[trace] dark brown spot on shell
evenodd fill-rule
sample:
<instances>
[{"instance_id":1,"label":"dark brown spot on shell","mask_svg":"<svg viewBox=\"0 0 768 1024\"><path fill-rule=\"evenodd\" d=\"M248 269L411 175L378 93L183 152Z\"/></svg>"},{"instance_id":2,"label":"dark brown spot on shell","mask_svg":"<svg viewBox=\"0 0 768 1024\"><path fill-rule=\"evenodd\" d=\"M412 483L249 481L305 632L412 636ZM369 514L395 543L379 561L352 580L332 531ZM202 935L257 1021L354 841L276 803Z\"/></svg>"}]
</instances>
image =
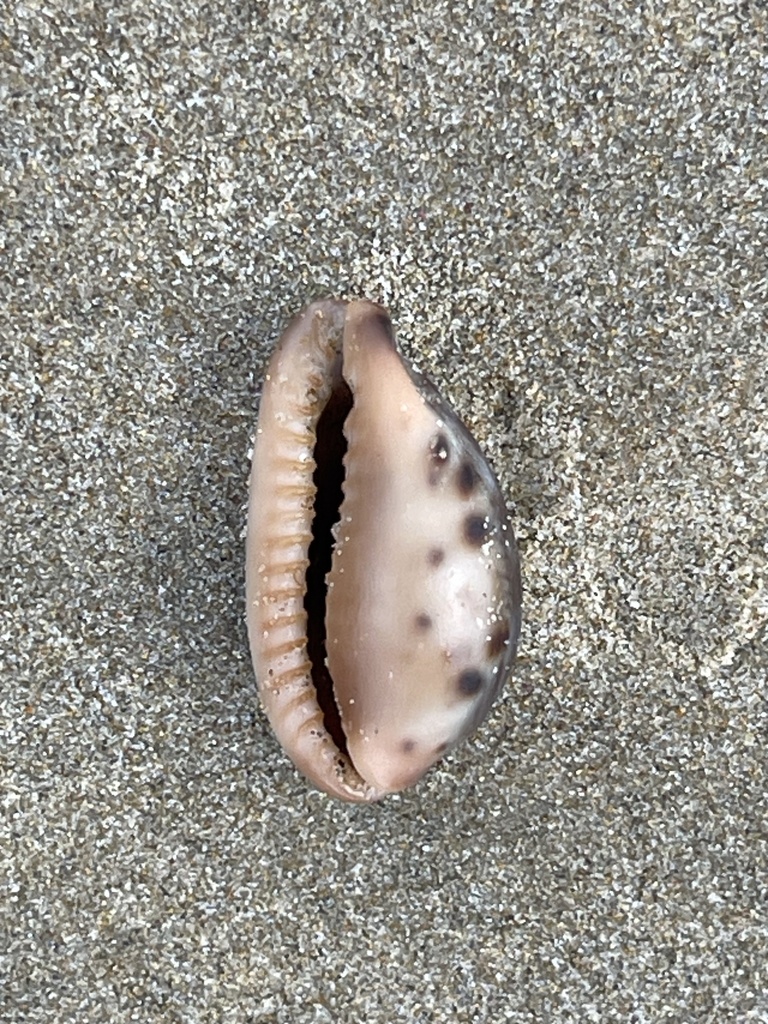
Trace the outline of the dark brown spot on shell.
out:
<instances>
[{"instance_id":1,"label":"dark brown spot on shell","mask_svg":"<svg viewBox=\"0 0 768 1024\"><path fill-rule=\"evenodd\" d=\"M402 752L408 754L412 753L416 746L416 744L414 740L407 739L402 742L401 746Z\"/></svg>"},{"instance_id":2,"label":"dark brown spot on shell","mask_svg":"<svg viewBox=\"0 0 768 1024\"><path fill-rule=\"evenodd\" d=\"M489 658L494 659L505 649L510 635L509 624L505 622L501 622L495 627L487 644L487 653Z\"/></svg>"},{"instance_id":3,"label":"dark brown spot on shell","mask_svg":"<svg viewBox=\"0 0 768 1024\"><path fill-rule=\"evenodd\" d=\"M427 559L429 564L434 567L439 566L443 561L445 557L445 553L443 549L434 546L428 553Z\"/></svg>"},{"instance_id":4,"label":"dark brown spot on shell","mask_svg":"<svg viewBox=\"0 0 768 1024\"><path fill-rule=\"evenodd\" d=\"M429 630L432 625L432 619L426 612L419 612L415 618L415 624L418 630L423 631Z\"/></svg>"},{"instance_id":5,"label":"dark brown spot on shell","mask_svg":"<svg viewBox=\"0 0 768 1024\"><path fill-rule=\"evenodd\" d=\"M428 481L431 486L436 486L443 475L448 464L450 453L450 447L448 438L443 432L439 432L431 441L429 451Z\"/></svg>"},{"instance_id":6,"label":"dark brown spot on shell","mask_svg":"<svg viewBox=\"0 0 768 1024\"><path fill-rule=\"evenodd\" d=\"M464 538L471 546L479 546L483 544L487 537L489 522L487 517L480 515L473 514L466 517L464 524Z\"/></svg>"},{"instance_id":7,"label":"dark brown spot on shell","mask_svg":"<svg viewBox=\"0 0 768 1024\"><path fill-rule=\"evenodd\" d=\"M476 669L466 669L459 674L458 683L458 689L462 696L475 696L483 686L483 677L480 671Z\"/></svg>"},{"instance_id":8,"label":"dark brown spot on shell","mask_svg":"<svg viewBox=\"0 0 768 1024\"><path fill-rule=\"evenodd\" d=\"M461 496L465 498L470 496L479 482L479 476L470 461L466 460L461 463L458 469L456 476L456 482L457 488Z\"/></svg>"}]
</instances>

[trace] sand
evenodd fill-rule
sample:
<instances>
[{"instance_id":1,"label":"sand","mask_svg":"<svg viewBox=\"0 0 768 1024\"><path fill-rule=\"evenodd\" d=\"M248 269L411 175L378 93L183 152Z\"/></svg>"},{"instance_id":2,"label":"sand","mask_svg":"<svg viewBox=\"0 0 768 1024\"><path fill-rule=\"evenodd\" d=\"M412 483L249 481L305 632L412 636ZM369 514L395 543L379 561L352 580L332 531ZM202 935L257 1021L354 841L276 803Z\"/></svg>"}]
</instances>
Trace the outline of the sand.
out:
<instances>
[{"instance_id":1,"label":"sand","mask_svg":"<svg viewBox=\"0 0 768 1024\"><path fill-rule=\"evenodd\" d=\"M412 1022L587 1022L768 1022L767 628L768 492L768 27L761 3L398 3L127 2L113 7L77 0L7 6L0 36L0 513L3 525L0 648L0 1019L6 1024ZM310 299L366 296L389 305L404 352L433 377L484 446L508 496L523 559L524 624L516 673L481 730L414 790L372 807L345 807L310 789L278 746L260 709L244 633L243 536L249 449L265 360L286 320Z\"/></svg>"}]
</instances>

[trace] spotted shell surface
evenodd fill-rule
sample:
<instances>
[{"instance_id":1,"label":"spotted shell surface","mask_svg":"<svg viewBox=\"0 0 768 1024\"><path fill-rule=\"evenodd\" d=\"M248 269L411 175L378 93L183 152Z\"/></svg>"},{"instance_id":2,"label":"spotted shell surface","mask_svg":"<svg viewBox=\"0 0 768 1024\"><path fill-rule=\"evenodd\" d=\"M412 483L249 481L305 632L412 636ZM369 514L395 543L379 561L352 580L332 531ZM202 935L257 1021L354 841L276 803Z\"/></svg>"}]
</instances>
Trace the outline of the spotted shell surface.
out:
<instances>
[{"instance_id":1,"label":"spotted shell surface","mask_svg":"<svg viewBox=\"0 0 768 1024\"><path fill-rule=\"evenodd\" d=\"M520 570L513 534L499 486L479 447L431 384L412 369L398 352L386 310L372 303L329 300L312 304L288 326L270 362L263 389L253 455L247 537L246 590L249 642L263 705L280 742L300 770L319 788L346 801L370 801L412 785L483 719L509 673L520 629Z\"/></svg>"}]
</instances>

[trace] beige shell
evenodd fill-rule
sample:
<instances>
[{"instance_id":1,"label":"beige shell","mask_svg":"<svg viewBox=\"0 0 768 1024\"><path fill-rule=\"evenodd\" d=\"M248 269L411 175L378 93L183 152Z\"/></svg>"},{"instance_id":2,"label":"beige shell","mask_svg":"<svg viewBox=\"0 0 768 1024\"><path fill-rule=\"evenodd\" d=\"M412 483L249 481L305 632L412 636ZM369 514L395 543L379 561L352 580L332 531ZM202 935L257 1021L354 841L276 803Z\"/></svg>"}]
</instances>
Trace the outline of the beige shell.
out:
<instances>
[{"instance_id":1,"label":"beige shell","mask_svg":"<svg viewBox=\"0 0 768 1024\"><path fill-rule=\"evenodd\" d=\"M247 536L246 592L249 641L262 701L278 739L298 767L318 788L347 801L370 801L410 786L483 719L511 668L520 627L520 572L514 539L497 482L475 441L429 382L414 372L397 352L387 311L373 303L329 301L312 304L288 326L271 360L263 389L253 456Z\"/></svg>"}]
</instances>

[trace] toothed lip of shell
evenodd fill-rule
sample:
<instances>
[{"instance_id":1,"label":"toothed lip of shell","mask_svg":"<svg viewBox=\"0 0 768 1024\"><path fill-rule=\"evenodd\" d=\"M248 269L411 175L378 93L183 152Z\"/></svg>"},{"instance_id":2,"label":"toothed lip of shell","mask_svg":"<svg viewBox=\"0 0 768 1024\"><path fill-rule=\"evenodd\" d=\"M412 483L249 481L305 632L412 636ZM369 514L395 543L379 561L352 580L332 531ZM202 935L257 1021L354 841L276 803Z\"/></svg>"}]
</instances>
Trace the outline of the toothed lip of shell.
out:
<instances>
[{"instance_id":1,"label":"toothed lip of shell","mask_svg":"<svg viewBox=\"0 0 768 1024\"><path fill-rule=\"evenodd\" d=\"M289 324L272 357L265 378L254 446L247 531L246 588L249 642L262 701L277 738L299 768L317 787L342 800L365 803L415 784L431 766L481 723L510 672L519 635L521 599L519 560L500 487L476 442L431 383L413 371L399 353L387 311L373 303L326 300L311 305Z\"/></svg>"}]
</instances>

